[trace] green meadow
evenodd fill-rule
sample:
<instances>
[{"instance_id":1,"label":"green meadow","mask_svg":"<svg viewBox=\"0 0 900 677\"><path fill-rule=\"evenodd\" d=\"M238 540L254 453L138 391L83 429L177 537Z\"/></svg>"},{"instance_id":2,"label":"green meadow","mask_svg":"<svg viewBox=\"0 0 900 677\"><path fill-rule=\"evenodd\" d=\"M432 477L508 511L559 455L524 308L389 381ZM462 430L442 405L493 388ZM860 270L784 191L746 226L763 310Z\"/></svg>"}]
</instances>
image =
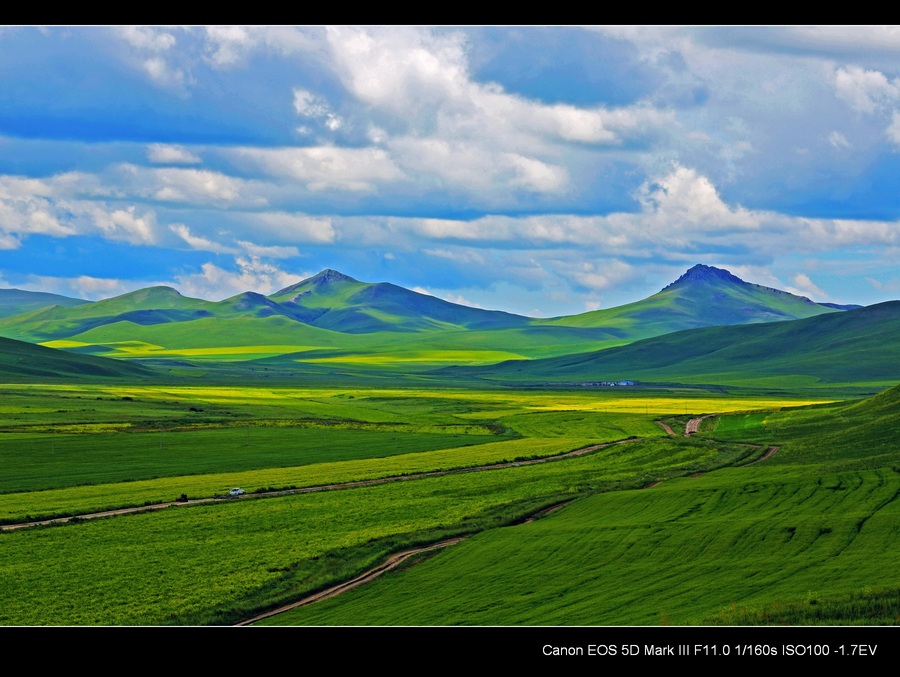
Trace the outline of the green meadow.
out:
<instances>
[{"instance_id":1,"label":"green meadow","mask_svg":"<svg viewBox=\"0 0 900 677\"><path fill-rule=\"evenodd\" d=\"M117 372L105 383L90 375L74 383L0 385L0 569L4 574L0 623L11 625L194 625L235 623L359 575L394 553L462 535L464 542L430 554L338 597L271 617L264 624L417 625L894 624L900 619L897 538L900 454L895 434L900 418L900 390L894 388L864 400L836 401L833 394L862 386L859 381L816 393L813 383L791 395L788 378L768 392L762 374L751 389L656 387L449 387L389 375L403 361L436 360L436 353L393 351L383 363L385 378L320 387L271 384L213 385L182 378L163 384ZM170 503L181 497L194 501L151 511L84 520L89 513ZM73 522L10 530L18 522L74 516ZM682 436L688 419L707 415L697 434ZM372 374L377 352L359 356L359 368ZM247 491L241 499L210 500L233 487ZM587 454L565 457L568 452L604 444ZM93 363L73 361L72 372ZM670 437L658 420L679 432Z\"/></svg>"},{"instance_id":2,"label":"green meadow","mask_svg":"<svg viewBox=\"0 0 900 677\"><path fill-rule=\"evenodd\" d=\"M896 546L900 531L900 448L895 439L900 416L900 387L865 401L719 416L690 442L716 439L781 445L777 453L763 462L673 479L651 488L604 492L589 495L536 522L486 531L407 570L390 574L358 590L263 621L270 624L310 624L465 625L513 625L801 624L875 625L900 623L900 555Z\"/></svg>"}]
</instances>

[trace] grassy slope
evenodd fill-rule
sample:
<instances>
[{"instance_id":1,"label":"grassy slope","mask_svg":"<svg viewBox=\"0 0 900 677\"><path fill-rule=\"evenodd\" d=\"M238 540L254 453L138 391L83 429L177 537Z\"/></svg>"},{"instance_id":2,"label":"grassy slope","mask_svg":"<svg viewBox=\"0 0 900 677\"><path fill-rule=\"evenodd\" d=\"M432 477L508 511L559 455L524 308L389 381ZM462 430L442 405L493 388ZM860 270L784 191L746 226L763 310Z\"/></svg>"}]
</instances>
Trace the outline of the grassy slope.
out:
<instances>
[{"instance_id":1,"label":"grassy slope","mask_svg":"<svg viewBox=\"0 0 900 677\"><path fill-rule=\"evenodd\" d=\"M0 380L6 383L67 380L142 379L154 376L152 370L139 366L99 357L75 355L62 351L4 338L0 338Z\"/></svg>"},{"instance_id":2,"label":"grassy slope","mask_svg":"<svg viewBox=\"0 0 900 677\"><path fill-rule=\"evenodd\" d=\"M593 311L579 315L549 319L546 324L587 327L616 327L626 331L634 338L644 338L702 326L741 324L799 319L836 311L834 309L786 292L745 282L721 269L700 265L692 268L677 280L658 293L640 301L614 308Z\"/></svg>"},{"instance_id":3,"label":"grassy slope","mask_svg":"<svg viewBox=\"0 0 900 677\"><path fill-rule=\"evenodd\" d=\"M725 327L709 327L680 332L598 352L527 362L510 362L480 369L459 372L491 378L518 380L574 381L633 379L660 382L712 383L735 384L759 382L777 383L777 377L805 377L808 382L844 383L851 382L890 383L900 379L900 302L894 301L863 308L793 321Z\"/></svg>"},{"instance_id":4,"label":"grassy slope","mask_svg":"<svg viewBox=\"0 0 900 677\"><path fill-rule=\"evenodd\" d=\"M892 438L900 419L900 386L865 402L790 410L764 417L737 416L717 432L732 439L777 439L783 448L766 463L667 482L657 488L594 495L533 524L486 532L405 572L388 576L352 593L277 617L272 623L303 624L700 624L742 622L778 623L781 617L793 623L879 624L900 622L900 557L896 549L900 511L900 450Z\"/></svg>"},{"instance_id":5,"label":"grassy slope","mask_svg":"<svg viewBox=\"0 0 900 677\"><path fill-rule=\"evenodd\" d=\"M44 292L34 292L16 289L0 289L0 318L34 311L49 306L56 305L66 307L76 306L88 303L87 301Z\"/></svg>"},{"instance_id":6,"label":"grassy slope","mask_svg":"<svg viewBox=\"0 0 900 677\"><path fill-rule=\"evenodd\" d=\"M416 480L349 490L182 508L60 527L1 533L0 565L9 584L0 589L0 623L152 624L165 622L202 623L235 620L251 610L341 578L371 564L392 549L503 524L596 485L643 482L649 477L686 473L699 466L727 462L748 452L741 447L724 448L687 440L675 454L670 446L647 443L628 451L620 444L603 453L540 465Z\"/></svg>"},{"instance_id":7,"label":"grassy slope","mask_svg":"<svg viewBox=\"0 0 900 677\"><path fill-rule=\"evenodd\" d=\"M541 320L458 305L387 283L368 284L329 270L266 297L249 292L215 303L183 297L171 288L154 287L72 309L50 308L0 320L0 334L74 351L111 357L222 362L262 359L288 367L297 361L314 367L313 371L338 370L414 373L453 364L491 364L510 359L531 359L573 354L624 345L637 339L701 325L755 322L836 311L792 295L745 283L724 271L699 265L663 291L643 301L626 306L571 317Z\"/></svg>"}]
</instances>

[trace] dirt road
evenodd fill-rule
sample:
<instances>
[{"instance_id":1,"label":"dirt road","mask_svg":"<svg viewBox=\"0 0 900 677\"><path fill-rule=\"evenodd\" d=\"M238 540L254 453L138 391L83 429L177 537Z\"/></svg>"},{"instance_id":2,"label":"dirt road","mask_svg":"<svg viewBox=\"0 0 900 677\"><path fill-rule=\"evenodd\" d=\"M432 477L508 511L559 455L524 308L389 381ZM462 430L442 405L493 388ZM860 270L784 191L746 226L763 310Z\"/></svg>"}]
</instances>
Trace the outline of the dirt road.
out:
<instances>
[{"instance_id":1,"label":"dirt road","mask_svg":"<svg viewBox=\"0 0 900 677\"><path fill-rule=\"evenodd\" d=\"M292 609L333 597L375 579L390 570L395 568L414 555L455 545L467 537L457 537L426 546L409 550L394 554L381 564L355 578L314 594L310 595L290 604L284 605L234 624L236 626L246 626L263 619L283 613Z\"/></svg>"},{"instance_id":2,"label":"dirt road","mask_svg":"<svg viewBox=\"0 0 900 677\"><path fill-rule=\"evenodd\" d=\"M342 483L256 493L237 497L203 498L162 503L34 521L0 525L0 532L39 526L69 522L73 520L85 520L164 509L169 507L190 505L218 501L230 501L324 491L336 490L453 474L475 472L537 464L586 454L616 444L622 444L639 440L636 436L618 441L592 445L561 454L531 459L454 469L418 473Z\"/></svg>"},{"instance_id":3,"label":"dirt road","mask_svg":"<svg viewBox=\"0 0 900 677\"><path fill-rule=\"evenodd\" d=\"M686 424L684 436L686 437L694 434L698 432L702 421L713 416L712 414L710 415L705 415L700 417L692 418Z\"/></svg>"}]
</instances>

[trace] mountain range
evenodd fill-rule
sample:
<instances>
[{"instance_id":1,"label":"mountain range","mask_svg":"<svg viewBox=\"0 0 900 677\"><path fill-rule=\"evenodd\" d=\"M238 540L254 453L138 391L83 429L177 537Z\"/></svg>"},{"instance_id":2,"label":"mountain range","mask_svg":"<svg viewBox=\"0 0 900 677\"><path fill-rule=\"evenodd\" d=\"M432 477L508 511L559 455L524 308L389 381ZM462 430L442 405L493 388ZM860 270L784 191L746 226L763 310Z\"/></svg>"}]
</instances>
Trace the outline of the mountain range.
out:
<instances>
[{"instance_id":1,"label":"mountain range","mask_svg":"<svg viewBox=\"0 0 900 677\"><path fill-rule=\"evenodd\" d=\"M249 291L218 302L186 297L170 287L151 287L94 303L17 290L0 290L0 310L26 309L0 318L0 336L79 354L144 361L149 364L238 364L285 368L310 373L392 372L465 375L472 378L553 381L625 379L714 381L718 374L780 375L786 366L804 364L809 368L791 371L813 379L838 377L832 368L818 368L808 353L825 350L824 365L833 365L858 333L865 330L866 366L859 372L875 378L879 340L882 353L893 357L893 341L880 339L876 329L892 327L897 309L890 303L877 310L818 303L787 292L745 282L726 270L697 264L659 292L632 304L568 316L536 318L456 304L388 283L366 283L330 269L267 296ZM816 335L834 338L815 342Z\"/></svg>"}]
</instances>

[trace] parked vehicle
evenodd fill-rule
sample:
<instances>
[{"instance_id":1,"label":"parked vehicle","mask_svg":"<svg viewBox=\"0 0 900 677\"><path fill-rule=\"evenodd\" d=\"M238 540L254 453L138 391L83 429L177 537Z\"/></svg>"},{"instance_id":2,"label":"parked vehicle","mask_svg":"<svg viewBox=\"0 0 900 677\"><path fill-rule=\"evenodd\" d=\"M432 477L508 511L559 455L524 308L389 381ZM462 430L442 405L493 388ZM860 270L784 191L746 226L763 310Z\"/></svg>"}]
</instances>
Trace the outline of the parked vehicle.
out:
<instances>
[{"instance_id":1,"label":"parked vehicle","mask_svg":"<svg viewBox=\"0 0 900 677\"><path fill-rule=\"evenodd\" d=\"M235 497L245 494L245 492L242 488L238 487L234 488L232 488L229 493L230 496Z\"/></svg>"}]
</instances>

